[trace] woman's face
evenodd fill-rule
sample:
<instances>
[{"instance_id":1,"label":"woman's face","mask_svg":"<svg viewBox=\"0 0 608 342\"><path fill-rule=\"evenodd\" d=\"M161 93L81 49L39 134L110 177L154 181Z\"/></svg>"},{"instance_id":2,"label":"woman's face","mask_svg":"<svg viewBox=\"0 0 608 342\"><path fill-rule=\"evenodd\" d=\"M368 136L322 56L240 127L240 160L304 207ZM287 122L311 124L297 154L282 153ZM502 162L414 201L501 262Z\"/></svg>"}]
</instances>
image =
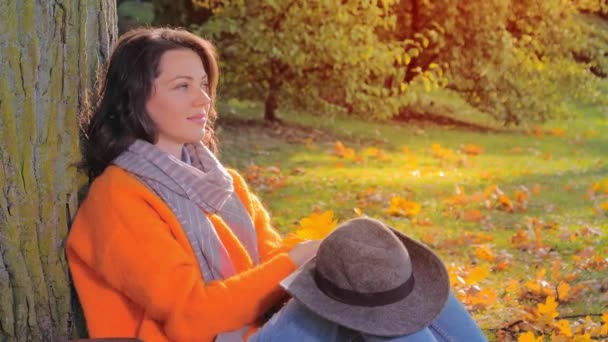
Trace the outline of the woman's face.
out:
<instances>
[{"instance_id":1,"label":"woman's face","mask_svg":"<svg viewBox=\"0 0 608 342\"><path fill-rule=\"evenodd\" d=\"M209 93L209 81L200 57L193 51L188 49L168 50L162 56L159 63L159 75L153 82L152 92L146 103L146 109L150 117L157 127L158 133L158 140L155 145L162 150L181 159L181 150L184 143L191 143L200 141L204 135L204 130L211 104Z\"/></svg>"}]
</instances>

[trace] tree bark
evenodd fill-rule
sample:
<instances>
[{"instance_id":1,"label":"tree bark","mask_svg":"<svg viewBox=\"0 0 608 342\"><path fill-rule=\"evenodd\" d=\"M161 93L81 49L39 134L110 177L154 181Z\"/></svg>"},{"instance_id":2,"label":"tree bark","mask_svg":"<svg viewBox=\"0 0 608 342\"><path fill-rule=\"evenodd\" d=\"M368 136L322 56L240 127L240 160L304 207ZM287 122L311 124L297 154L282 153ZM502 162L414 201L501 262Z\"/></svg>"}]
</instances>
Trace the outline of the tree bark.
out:
<instances>
[{"instance_id":1,"label":"tree bark","mask_svg":"<svg viewBox=\"0 0 608 342\"><path fill-rule=\"evenodd\" d=\"M116 38L116 0L2 0L0 4L0 255L0 341L62 341L77 336L82 324L74 315L73 301L76 294L71 290L63 245L70 221L67 212L77 210L77 189L87 181L72 165L79 159L79 133L77 116L87 99L87 91L93 84L98 66L108 57L110 47Z\"/></svg>"}]
</instances>

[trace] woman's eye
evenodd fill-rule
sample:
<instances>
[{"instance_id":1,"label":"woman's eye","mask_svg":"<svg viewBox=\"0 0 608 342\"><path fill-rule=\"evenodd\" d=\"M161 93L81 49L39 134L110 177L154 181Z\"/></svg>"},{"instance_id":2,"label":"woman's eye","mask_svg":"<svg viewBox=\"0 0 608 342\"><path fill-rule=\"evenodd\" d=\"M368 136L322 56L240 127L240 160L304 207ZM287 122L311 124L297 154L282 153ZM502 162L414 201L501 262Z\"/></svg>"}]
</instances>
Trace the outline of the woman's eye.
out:
<instances>
[{"instance_id":1,"label":"woman's eye","mask_svg":"<svg viewBox=\"0 0 608 342\"><path fill-rule=\"evenodd\" d=\"M176 89L186 89L188 88L188 84L180 84L176 86Z\"/></svg>"}]
</instances>

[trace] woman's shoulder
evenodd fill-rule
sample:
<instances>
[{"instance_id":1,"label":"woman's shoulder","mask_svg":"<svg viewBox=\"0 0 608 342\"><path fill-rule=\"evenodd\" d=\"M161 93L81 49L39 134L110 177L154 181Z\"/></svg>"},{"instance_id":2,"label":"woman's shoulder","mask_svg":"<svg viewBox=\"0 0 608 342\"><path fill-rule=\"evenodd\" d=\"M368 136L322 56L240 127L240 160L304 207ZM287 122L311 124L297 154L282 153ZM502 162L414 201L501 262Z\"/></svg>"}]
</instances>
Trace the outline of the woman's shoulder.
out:
<instances>
[{"instance_id":1,"label":"woman's shoulder","mask_svg":"<svg viewBox=\"0 0 608 342\"><path fill-rule=\"evenodd\" d=\"M87 194L87 198L91 197L105 201L110 201L106 204L110 205L121 199L137 197L146 197L154 194L143 184L143 183L132 174L125 170L115 165L109 165L92 183Z\"/></svg>"}]
</instances>

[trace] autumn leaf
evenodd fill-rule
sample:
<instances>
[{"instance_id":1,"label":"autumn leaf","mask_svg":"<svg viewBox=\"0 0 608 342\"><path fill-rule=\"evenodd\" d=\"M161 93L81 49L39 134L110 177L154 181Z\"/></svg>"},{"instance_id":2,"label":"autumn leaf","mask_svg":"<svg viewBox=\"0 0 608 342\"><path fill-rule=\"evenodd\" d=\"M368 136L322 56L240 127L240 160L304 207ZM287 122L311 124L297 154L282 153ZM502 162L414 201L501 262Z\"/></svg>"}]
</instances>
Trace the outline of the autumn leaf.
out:
<instances>
[{"instance_id":1,"label":"autumn leaf","mask_svg":"<svg viewBox=\"0 0 608 342\"><path fill-rule=\"evenodd\" d=\"M464 220L472 222L478 222L482 220L483 220L484 216L483 215L479 210L475 209L473 209L465 211L464 216Z\"/></svg>"},{"instance_id":2,"label":"autumn leaf","mask_svg":"<svg viewBox=\"0 0 608 342\"><path fill-rule=\"evenodd\" d=\"M511 239L511 243L513 247L518 248L523 248L527 246L529 242L529 238L528 235L525 230L520 228L516 233Z\"/></svg>"},{"instance_id":3,"label":"autumn leaf","mask_svg":"<svg viewBox=\"0 0 608 342\"><path fill-rule=\"evenodd\" d=\"M299 237L305 239L318 240L322 240L334 230L337 225L337 221L335 220L333 211L329 210L321 213L313 213L309 216L301 219L299 222L299 229L294 233Z\"/></svg>"},{"instance_id":4,"label":"autumn leaf","mask_svg":"<svg viewBox=\"0 0 608 342\"><path fill-rule=\"evenodd\" d=\"M517 341L520 342L542 342L543 340L543 335L536 337L534 333L529 331L519 335Z\"/></svg>"},{"instance_id":5,"label":"autumn leaf","mask_svg":"<svg viewBox=\"0 0 608 342\"><path fill-rule=\"evenodd\" d=\"M447 160L453 160L455 156L454 152L452 150L445 148L443 148L440 144L434 143L431 147L431 152L434 157L438 159Z\"/></svg>"},{"instance_id":6,"label":"autumn leaf","mask_svg":"<svg viewBox=\"0 0 608 342\"><path fill-rule=\"evenodd\" d=\"M475 145L471 144L467 144L463 150L464 153L471 155L477 155L481 154L484 150L482 147Z\"/></svg>"},{"instance_id":7,"label":"autumn leaf","mask_svg":"<svg viewBox=\"0 0 608 342\"><path fill-rule=\"evenodd\" d=\"M355 153L353 149L345 147L343 143L339 141L337 141L334 146L335 154L342 158L349 159L354 157Z\"/></svg>"},{"instance_id":8,"label":"autumn leaf","mask_svg":"<svg viewBox=\"0 0 608 342\"><path fill-rule=\"evenodd\" d=\"M503 194L504 195L499 196L498 200L499 208L509 212L513 211L513 205L511 200L508 196Z\"/></svg>"},{"instance_id":9,"label":"autumn leaf","mask_svg":"<svg viewBox=\"0 0 608 342\"><path fill-rule=\"evenodd\" d=\"M482 245L475 248L475 253L478 258L483 260L490 261L494 261L495 257L495 256L492 250L486 245Z\"/></svg>"},{"instance_id":10,"label":"autumn leaf","mask_svg":"<svg viewBox=\"0 0 608 342\"><path fill-rule=\"evenodd\" d=\"M558 304L555 300L555 297L552 296L548 296L544 304L542 303L537 304L537 308L538 312L541 316L546 318L550 321L551 321L556 318L559 314L557 311Z\"/></svg>"},{"instance_id":11,"label":"autumn leaf","mask_svg":"<svg viewBox=\"0 0 608 342\"><path fill-rule=\"evenodd\" d=\"M533 127L530 133L530 134L534 135L539 138L542 138L544 135L543 129L540 127L537 126Z\"/></svg>"},{"instance_id":12,"label":"autumn leaf","mask_svg":"<svg viewBox=\"0 0 608 342\"><path fill-rule=\"evenodd\" d=\"M482 308L486 308L496 303L497 295L496 291L490 288L485 288L478 292L469 299L469 303L475 307Z\"/></svg>"},{"instance_id":13,"label":"autumn leaf","mask_svg":"<svg viewBox=\"0 0 608 342\"><path fill-rule=\"evenodd\" d=\"M549 135L552 135L558 137L564 137L566 136L565 131L561 128L552 128L554 129L550 129L545 132Z\"/></svg>"},{"instance_id":14,"label":"autumn leaf","mask_svg":"<svg viewBox=\"0 0 608 342\"><path fill-rule=\"evenodd\" d=\"M561 334L567 337L572 337L572 330L568 321L563 319L556 322L556 325L559 330Z\"/></svg>"},{"instance_id":15,"label":"autumn leaf","mask_svg":"<svg viewBox=\"0 0 608 342\"><path fill-rule=\"evenodd\" d=\"M478 266L470 270L468 274L464 280L465 280L466 284L471 285L478 283L483 280L488 276L490 272L487 268L482 266Z\"/></svg>"},{"instance_id":16,"label":"autumn leaf","mask_svg":"<svg viewBox=\"0 0 608 342\"><path fill-rule=\"evenodd\" d=\"M604 322L601 328L601 335L608 335L608 312L606 312L602 314L602 321Z\"/></svg>"},{"instance_id":17,"label":"autumn leaf","mask_svg":"<svg viewBox=\"0 0 608 342\"><path fill-rule=\"evenodd\" d=\"M557 291L558 298L560 302L568 301L570 294L570 285L564 282L560 282L558 286Z\"/></svg>"},{"instance_id":18,"label":"autumn leaf","mask_svg":"<svg viewBox=\"0 0 608 342\"><path fill-rule=\"evenodd\" d=\"M601 193L604 194L608 194L608 178L607 178L600 181L596 182L592 185L593 192L597 194Z\"/></svg>"},{"instance_id":19,"label":"autumn leaf","mask_svg":"<svg viewBox=\"0 0 608 342\"><path fill-rule=\"evenodd\" d=\"M413 202L399 196L393 196L390 201L389 208L385 210L387 214L394 216L405 216L411 218L415 216L419 213L421 209L421 205L415 202Z\"/></svg>"}]
</instances>

